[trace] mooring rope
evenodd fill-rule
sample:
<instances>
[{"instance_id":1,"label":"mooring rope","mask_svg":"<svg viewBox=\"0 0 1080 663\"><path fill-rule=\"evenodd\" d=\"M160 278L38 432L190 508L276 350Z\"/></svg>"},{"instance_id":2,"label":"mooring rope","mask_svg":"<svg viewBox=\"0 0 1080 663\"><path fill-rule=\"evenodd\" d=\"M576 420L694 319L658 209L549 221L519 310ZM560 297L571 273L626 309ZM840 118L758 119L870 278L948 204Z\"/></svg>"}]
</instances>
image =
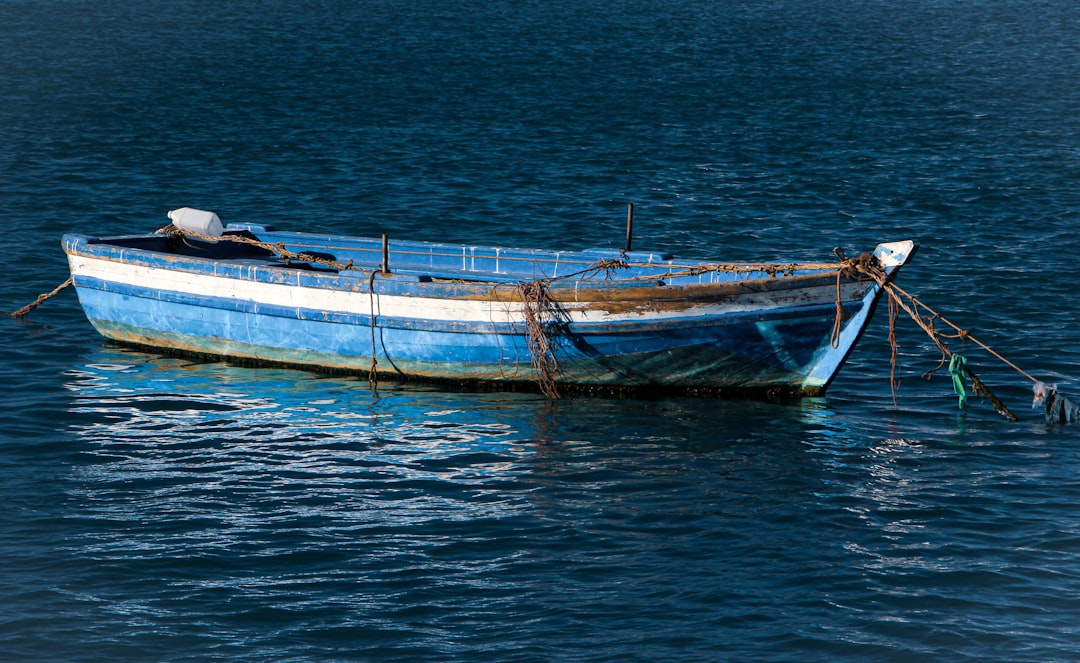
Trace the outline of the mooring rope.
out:
<instances>
[{"instance_id":1,"label":"mooring rope","mask_svg":"<svg viewBox=\"0 0 1080 663\"><path fill-rule=\"evenodd\" d=\"M884 273L876 268L868 266L859 266L858 269L878 282L883 289L927 334L948 359L953 354L941 339L950 338L959 339L964 342L970 341L1032 382L1039 382L1036 378L974 336L967 330L955 324L914 296L887 279ZM933 321L941 321L955 331L954 335L943 334L934 328ZM918 314L918 308L926 311L930 317L926 318Z\"/></svg>"},{"instance_id":2,"label":"mooring rope","mask_svg":"<svg viewBox=\"0 0 1080 663\"><path fill-rule=\"evenodd\" d=\"M947 319L905 291L894 284L890 284L890 289L909 299L927 312L932 316L931 321L940 320L958 333L953 335L936 334L944 338L957 338L965 342L970 341L1032 382L1038 382L1038 380L1030 374L983 342L976 338L967 330L960 327ZM933 330L932 324L928 326Z\"/></svg>"},{"instance_id":3,"label":"mooring rope","mask_svg":"<svg viewBox=\"0 0 1080 663\"><path fill-rule=\"evenodd\" d=\"M843 326L843 304L841 288L841 281L843 274L843 270L837 270L835 286L835 307L834 322L830 340L830 344L833 349L839 348L840 342L840 338Z\"/></svg>"},{"instance_id":4,"label":"mooring rope","mask_svg":"<svg viewBox=\"0 0 1080 663\"><path fill-rule=\"evenodd\" d=\"M899 346L896 334L896 323L899 313L899 308L894 298L888 296L888 335L887 339L890 347L890 376L889 380L894 407L898 407L897 396L900 383L897 374L897 370L899 363Z\"/></svg>"},{"instance_id":5,"label":"mooring rope","mask_svg":"<svg viewBox=\"0 0 1080 663\"><path fill-rule=\"evenodd\" d=\"M377 347L376 342L376 320L374 290L374 282L378 270L373 270L370 275L369 280L370 332L371 330L371 363L368 377L369 383L369 387L375 397L378 397Z\"/></svg>"},{"instance_id":6,"label":"mooring rope","mask_svg":"<svg viewBox=\"0 0 1080 663\"><path fill-rule=\"evenodd\" d=\"M873 278L888 296L890 301L890 343L892 347L891 372L890 380L894 386L894 402L896 382L894 378L897 359L895 333L893 329L896 314L893 305L902 310L926 333L942 354L942 359L938 366L923 375L927 378L947 363L957 367L972 379L972 389L977 394L987 397L996 411L1013 421L1018 419L966 364L966 361L956 361L957 355L950 349L944 339L954 338L965 342L970 341L1036 384L1038 380L983 342L978 340L967 330L955 324L908 292L893 283L881 269L869 263L852 264L852 268ZM957 334L943 334L935 328L934 322L939 320L954 330ZM930 316L925 317L919 313L920 309Z\"/></svg>"},{"instance_id":7,"label":"mooring rope","mask_svg":"<svg viewBox=\"0 0 1080 663\"><path fill-rule=\"evenodd\" d=\"M22 307L15 311L9 314L15 318L21 318L64 289L73 284L73 277L69 278L49 292L40 294L34 302Z\"/></svg>"}]
</instances>

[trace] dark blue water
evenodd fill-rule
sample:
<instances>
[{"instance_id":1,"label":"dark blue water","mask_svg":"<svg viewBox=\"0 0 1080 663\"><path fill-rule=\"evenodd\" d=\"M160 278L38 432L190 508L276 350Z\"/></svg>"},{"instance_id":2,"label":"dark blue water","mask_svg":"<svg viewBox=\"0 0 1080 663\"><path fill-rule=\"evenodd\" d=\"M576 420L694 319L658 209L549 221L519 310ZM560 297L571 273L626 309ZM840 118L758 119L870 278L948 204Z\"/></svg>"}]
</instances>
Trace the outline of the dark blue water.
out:
<instances>
[{"instance_id":1,"label":"dark blue water","mask_svg":"<svg viewBox=\"0 0 1080 663\"><path fill-rule=\"evenodd\" d=\"M0 320L0 496L0 651L13 660L290 660L573 661L855 660L1044 661L1080 660L1080 429L1047 425L1030 407L1030 381L972 346L951 342L1022 419L1010 424L977 399L961 414L946 375L922 381L938 355L919 329L899 322L901 389L892 403L886 318L880 314L826 399L780 404L693 399L548 401L531 394L465 393L384 382L376 399L363 380L186 361L112 347L95 335L68 291L20 321ZM120 2L0 0L0 221L8 239L1 309L13 310L66 279L60 234L147 232L166 224L165 211L184 205L216 210L224 221L260 221L291 229L557 248L621 247L626 202L636 203L635 247L732 260L826 260L837 245L854 254L884 240L918 238L923 247L901 284L1035 376L1080 397L1075 271L1080 176L1080 5L1070 0L501 1Z\"/></svg>"}]
</instances>

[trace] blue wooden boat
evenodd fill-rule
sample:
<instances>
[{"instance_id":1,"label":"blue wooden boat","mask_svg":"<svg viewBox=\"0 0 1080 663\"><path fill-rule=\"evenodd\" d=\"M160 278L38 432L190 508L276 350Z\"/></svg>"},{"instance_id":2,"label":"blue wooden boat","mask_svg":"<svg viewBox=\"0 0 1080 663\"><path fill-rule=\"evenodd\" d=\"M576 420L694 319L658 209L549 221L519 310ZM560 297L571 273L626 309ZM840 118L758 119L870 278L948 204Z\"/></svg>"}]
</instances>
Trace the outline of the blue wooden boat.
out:
<instances>
[{"instance_id":1,"label":"blue wooden boat","mask_svg":"<svg viewBox=\"0 0 1080 663\"><path fill-rule=\"evenodd\" d=\"M393 378L485 384L500 388L537 387L548 393L650 391L715 395L812 396L824 394L864 330L881 295L881 279L892 279L918 248L915 241L882 243L863 261L877 271L875 278L839 262L812 264L749 264L675 259L664 253L608 250L550 251L349 237L282 231L264 225L232 224L223 229L216 223L150 234L101 238L71 233L62 238L79 299L92 325L109 340L163 351Z\"/></svg>"}]
</instances>

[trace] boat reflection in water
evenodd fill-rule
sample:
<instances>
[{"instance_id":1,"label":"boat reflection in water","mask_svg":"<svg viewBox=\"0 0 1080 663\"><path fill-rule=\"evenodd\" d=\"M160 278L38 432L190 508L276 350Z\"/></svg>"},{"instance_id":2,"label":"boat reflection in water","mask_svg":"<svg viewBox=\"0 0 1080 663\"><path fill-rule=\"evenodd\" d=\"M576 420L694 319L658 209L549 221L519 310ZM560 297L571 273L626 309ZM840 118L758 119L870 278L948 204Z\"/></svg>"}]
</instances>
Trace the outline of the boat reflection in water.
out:
<instances>
[{"instance_id":1,"label":"boat reflection in water","mask_svg":"<svg viewBox=\"0 0 1080 663\"><path fill-rule=\"evenodd\" d=\"M291 520L314 511L350 522L394 520L398 525L431 515L475 518L490 510L504 512L515 505L504 500L486 506L476 493L488 480L511 481L523 470L516 465L537 453L522 422L543 400L535 395L447 393L410 385L399 390L384 383L375 397L366 381L318 376L291 370L246 369L219 363L195 363L122 349L102 349L71 371L67 386L74 395L75 433L86 442L93 461L81 467L83 491L100 507L117 509L119 518L207 518L224 521L272 516ZM116 499L116 493L129 493L131 499Z\"/></svg>"}]
</instances>

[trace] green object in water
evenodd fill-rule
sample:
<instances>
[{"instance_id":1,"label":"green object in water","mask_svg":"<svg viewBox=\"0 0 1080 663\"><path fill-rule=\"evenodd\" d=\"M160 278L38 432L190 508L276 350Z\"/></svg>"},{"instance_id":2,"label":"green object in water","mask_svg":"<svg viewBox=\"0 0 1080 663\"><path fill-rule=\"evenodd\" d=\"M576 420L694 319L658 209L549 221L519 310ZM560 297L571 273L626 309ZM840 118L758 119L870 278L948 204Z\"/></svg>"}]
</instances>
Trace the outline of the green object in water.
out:
<instances>
[{"instance_id":1,"label":"green object in water","mask_svg":"<svg viewBox=\"0 0 1080 663\"><path fill-rule=\"evenodd\" d=\"M950 358L949 371L952 377L954 390L959 398L959 409L965 409L967 400L966 383L966 358L961 355L955 354Z\"/></svg>"}]
</instances>

